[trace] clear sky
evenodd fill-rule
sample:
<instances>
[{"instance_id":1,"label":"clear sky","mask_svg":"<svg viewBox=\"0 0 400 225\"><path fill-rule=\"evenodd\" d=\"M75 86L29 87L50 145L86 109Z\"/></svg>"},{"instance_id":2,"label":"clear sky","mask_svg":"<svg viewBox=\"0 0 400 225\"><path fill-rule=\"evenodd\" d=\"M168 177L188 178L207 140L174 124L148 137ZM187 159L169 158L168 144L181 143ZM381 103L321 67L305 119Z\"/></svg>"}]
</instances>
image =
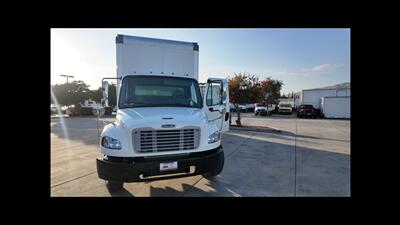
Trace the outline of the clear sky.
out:
<instances>
[{"instance_id":1,"label":"clear sky","mask_svg":"<svg viewBox=\"0 0 400 225\"><path fill-rule=\"evenodd\" d=\"M81 80L90 85L91 90L97 88L101 85L101 77L116 76L116 53L115 38L117 34L122 34L194 42L199 43L199 81L204 82L209 76L218 77L226 77L234 73L245 72L257 75L261 79L270 76L274 79L278 79L284 82L283 93L295 92L305 89L327 86L350 81L350 29L311 29L51 29L51 84L63 83L67 80L59 74L66 74L75 76L72 80Z\"/></svg>"}]
</instances>

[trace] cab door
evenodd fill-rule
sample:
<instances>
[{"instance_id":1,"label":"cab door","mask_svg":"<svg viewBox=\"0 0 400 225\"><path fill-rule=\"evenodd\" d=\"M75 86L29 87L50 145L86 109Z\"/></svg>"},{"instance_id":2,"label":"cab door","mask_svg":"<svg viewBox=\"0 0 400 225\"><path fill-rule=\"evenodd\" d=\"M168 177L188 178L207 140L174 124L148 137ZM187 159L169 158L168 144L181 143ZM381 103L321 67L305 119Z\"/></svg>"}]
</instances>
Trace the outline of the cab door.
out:
<instances>
[{"instance_id":1,"label":"cab door","mask_svg":"<svg viewBox=\"0 0 400 225\"><path fill-rule=\"evenodd\" d=\"M216 78L209 78L206 85L205 90L205 94L203 95L204 101L204 109L206 113L208 122L216 124L220 131L224 132L229 130L230 105L229 100L229 94L228 87L226 79Z\"/></svg>"}]
</instances>

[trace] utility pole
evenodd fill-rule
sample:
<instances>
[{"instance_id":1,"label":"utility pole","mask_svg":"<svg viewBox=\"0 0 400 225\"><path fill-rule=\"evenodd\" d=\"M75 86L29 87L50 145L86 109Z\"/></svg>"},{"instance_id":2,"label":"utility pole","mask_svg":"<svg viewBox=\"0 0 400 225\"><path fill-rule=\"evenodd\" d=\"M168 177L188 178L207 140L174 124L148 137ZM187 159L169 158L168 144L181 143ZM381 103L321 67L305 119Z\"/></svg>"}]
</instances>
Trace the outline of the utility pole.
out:
<instances>
[{"instance_id":1,"label":"utility pole","mask_svg":"<svg viewBox=\"0 0 400 225\"><path fill-rule=\"evenodd\" d=\"M68 78L73 78L75 77L71 75L61 75L59 76L66 77L67 79L67 85L68 83Z\"/></svg>"}]
</instances>

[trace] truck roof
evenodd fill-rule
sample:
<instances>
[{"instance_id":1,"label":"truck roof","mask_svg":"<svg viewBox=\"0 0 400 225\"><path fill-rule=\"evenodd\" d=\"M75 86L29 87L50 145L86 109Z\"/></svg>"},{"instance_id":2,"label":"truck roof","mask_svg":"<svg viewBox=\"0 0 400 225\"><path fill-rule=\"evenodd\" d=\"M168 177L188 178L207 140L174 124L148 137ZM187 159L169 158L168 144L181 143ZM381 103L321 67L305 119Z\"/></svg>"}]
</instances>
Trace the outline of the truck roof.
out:
<instances>
[{"instance_id":1,"label":"truck roof","mask_svg":"<svg viewBox=\"0 0 400 225\"><path fill-rule=\"evenodd\" d=\"M198 51L199 51L199 47L198 43L194 42L188 42L172 40L162 39L144 37L134 36L130 36L126 35L118 34L116 38L116 43L119 44L124 43L122 44L136 43L140 42L144 43L155 44L166 44L178 46L193 48L193 50Z\"/></svg>"}]
</instances>

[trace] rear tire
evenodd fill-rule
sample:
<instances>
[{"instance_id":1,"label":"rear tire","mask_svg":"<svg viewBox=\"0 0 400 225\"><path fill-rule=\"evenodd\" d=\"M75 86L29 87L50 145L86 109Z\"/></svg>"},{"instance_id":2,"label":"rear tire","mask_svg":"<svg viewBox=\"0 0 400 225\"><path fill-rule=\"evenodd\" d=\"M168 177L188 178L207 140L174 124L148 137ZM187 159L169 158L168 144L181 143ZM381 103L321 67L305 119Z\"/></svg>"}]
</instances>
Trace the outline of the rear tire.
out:
<instances>
[{"instance_id":1,"label":"rear tire","mask_svg":"<svg viewBox=\"0 0 400 225\"><path fill-rule=\"evenodd\" d=\"M123 188L123 182L111 181L106 181L106 185L108 190L111 192L117 191Z\"/></svg>"},{"instance_id":2,"label":"rear tire","mask_svg":"<svg viewBox=\"0 0 400 225\"><path fill-rule=\"evenodd\" d=\"M216 176L222 172L224 165L224 154L222 154L222 160L220 160L216 168L213 169L213 170L206 173L202 174L203 177L207 179L210 179Z\"/></svg>"}]
</instances>

